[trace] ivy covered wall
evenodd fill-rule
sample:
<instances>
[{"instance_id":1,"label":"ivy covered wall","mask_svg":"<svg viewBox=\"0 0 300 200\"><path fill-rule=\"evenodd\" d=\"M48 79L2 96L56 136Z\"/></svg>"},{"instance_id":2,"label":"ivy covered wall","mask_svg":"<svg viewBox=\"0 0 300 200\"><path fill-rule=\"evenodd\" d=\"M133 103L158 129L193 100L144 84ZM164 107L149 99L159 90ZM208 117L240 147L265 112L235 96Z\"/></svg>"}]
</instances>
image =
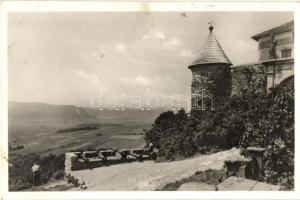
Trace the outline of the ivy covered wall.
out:
<instances>
[{"instance_id":1,"label":"ivy covered wall","mask_svg":"<svg viewBox=\"0 0 300 200\"><path fill-rule=\"evenodd\" d=\"M251 64L253 65L248 65L238 66L231 68L231 81L232 85L231 89L231 95L236 95L242 92L242 91L256 88L258 90L266 91L267 89L267 76L266 71L264 66L260 64Z\"/></svg>"},{"instance_id":2,"label":"ivy covered wall","mask_svg":"<svg viewBox=\"0 0 300 200\"><path fill-rule=\"evenodd\" d=\"M215 109L215 105L217 101L222 101L222 99L230 96L231 92L231 79L229 65L227 64L209 64L205 65L197 66L192 69L193 76L191 88L192 98L192 110L200 110Z\"/></svg>"}]
</instances>

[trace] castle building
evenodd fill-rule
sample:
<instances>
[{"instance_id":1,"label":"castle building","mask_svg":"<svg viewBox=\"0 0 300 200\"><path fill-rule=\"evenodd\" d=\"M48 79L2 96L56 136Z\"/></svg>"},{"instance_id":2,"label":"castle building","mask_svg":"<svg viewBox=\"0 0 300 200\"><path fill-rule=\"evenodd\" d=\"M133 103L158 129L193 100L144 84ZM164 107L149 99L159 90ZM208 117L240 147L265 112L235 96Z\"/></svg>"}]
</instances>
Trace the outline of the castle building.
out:
<instances>
[{"instance_id":1,"label":"castle building","mask_svg":"<svg viewBox=\"0 0 300 200\"><path fill-rule=\"evenodd\" d=\"M258 42L259 56L259 62L265 67L267 78L267 91L272 87L276 86L285 79L290 76L294 74L294 21L289 22L257 34L251 37Z\"/></svg>"},{"instance_id":2,"label":"castle building","mask_svg":"<svg viewBox=\"0 0 300 200\"><path fill-rule=\"evenodd\" d=\"M249 89L260 90L264 92L269 92L271 88L279 84L284 80L294 74L294 22L292 21L255 35L251 37L258 42L259 60L254 63L238 65L233 65L224 52L213 32L213 26L209 27L209 34L202 47L198 58L188 67L192 72L192 84L191 89L192 95L191 110L204 110L208 109L210 105L215 104L215 101L219 99L237 94L242 91L249 90ZM210 109L214 109L213 105Z\"/></svg>"},{"instance_id":3,"label":"castle building","mask_svg":"<svg viewBox=\"0 0 300 200\"><path fill-rule=\"evenodd\" d=\"M210 26L208 36L204 43L196 60L188 67L192 72L192 85L191 89L192 95L192 110L205 110L207 106L211 106L211 109L214 109L214 104L216 99L222 98L230 95L231 91L231 86L230 67L232 64L224 52L221 46L213 32L213 26Z\"/></svg>"}]
</instances>

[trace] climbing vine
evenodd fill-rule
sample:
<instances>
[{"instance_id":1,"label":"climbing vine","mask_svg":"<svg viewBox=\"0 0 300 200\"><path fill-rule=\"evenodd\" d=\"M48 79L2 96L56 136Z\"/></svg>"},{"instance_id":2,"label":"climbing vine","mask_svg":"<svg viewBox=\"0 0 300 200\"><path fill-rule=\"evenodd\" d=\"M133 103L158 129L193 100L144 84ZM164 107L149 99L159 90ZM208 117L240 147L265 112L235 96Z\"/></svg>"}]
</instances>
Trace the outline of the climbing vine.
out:
<instances>
[{"instance_id":1,"label":"climbing vine","mask_svg":"<svg viewBox=\"0 0 300 200\"><path fill-rule=\"evenodd\" d=\"M265 92L265 87L257 87L265 84L263 75L252 83L253 87L240 91L231 97L216 102L216 110L194 111L189 116L182 110L177 113L169 111L160 115L155 121L152 128L145 132L145 137L157 145L160 149L159 158L165 160L171 160L178 159L194 155L196 153L204 153L222 150L234 147L246 148L250 146L262 147L267 148L267 154L265 163L264 180L271 183L283 185L289 188L293 188L294 172L294 77L292 76L273 89L269 95Z\"/></svg>"}]
</instances>

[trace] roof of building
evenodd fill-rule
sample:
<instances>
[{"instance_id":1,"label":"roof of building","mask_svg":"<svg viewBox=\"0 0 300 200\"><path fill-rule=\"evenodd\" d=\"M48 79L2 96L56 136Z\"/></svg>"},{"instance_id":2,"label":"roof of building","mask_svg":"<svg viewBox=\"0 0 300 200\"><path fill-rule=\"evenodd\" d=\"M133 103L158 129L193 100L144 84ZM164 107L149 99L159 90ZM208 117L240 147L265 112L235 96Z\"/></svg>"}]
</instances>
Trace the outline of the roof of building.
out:
<instances>
[{"instance_id":1,"label":"roof of building","mask_svg":"<svg viewBox=\"0 0 300 200\"><path fill-rule=\"evenodd\" d=\"M248 67L254 67L261 66L265 63L280 62L294 62L294 58L275 58L277 59L272 59L260 61L256 62L248 63L239 64L230 66L231 69L239 68Z\"/></svg>"},{"instance_id":2,"label":"roof of building","mask_svg":"<svg viewBox=\"0 0 300 200\"><path fill-rule=\"evenodd\" d=\"M250 63L246 63L234 65L230 66L231 69L240 68L246 67L250 67L253 66L251 67L261 66L261 62L254 62Z\"/></svg>"},{"instance_id":3,"label":"roof of building","mask_svg":"<svg viewBox=\"0 0 300 200\"><path fill-rule=\"evenodd\" d=\"M198 57L190 66L206 64L223 63L232 65L230 64L232 64L228 58L225 54L213 32L212 33L213 27L211 26L209 30L210 30L210 32L201 49Z\"/></svg>"},{"instance_id":4,"label":"roof of building","mask_svg":"<svg viewBox=\"0 0 300 200\"><path fill-rule=\"evenodd\" d=\"M294 21L289 21L291 22L288 22L279 26L273 28L257 34L253 36L252 35L252 39L253 39L257 41L262 37L267 36L273 34L277 34L290 31L293 31L294 27Z\"/></svg>"}]
</instances>

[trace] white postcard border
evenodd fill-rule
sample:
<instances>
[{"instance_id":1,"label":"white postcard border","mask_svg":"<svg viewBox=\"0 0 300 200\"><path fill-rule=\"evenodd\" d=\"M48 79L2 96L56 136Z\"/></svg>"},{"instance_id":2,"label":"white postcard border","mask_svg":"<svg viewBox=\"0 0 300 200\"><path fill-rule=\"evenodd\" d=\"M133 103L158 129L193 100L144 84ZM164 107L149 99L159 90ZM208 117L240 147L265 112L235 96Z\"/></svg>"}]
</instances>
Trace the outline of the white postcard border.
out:
<instances>
[{"instance_id":1,"label":"white postcard border","mask_svg":"<svg viewBox=\"0 0 300 200\"><path fill-rule=\"evenodd\" d=\"M299 199L300 195L299 168L300 164L299 155L300 146L296 145L300 142L297 134L298 126L300 120L297 114L300 110L297 101L299 94L299 80L295 78L295 90L296 99L295 104L295 124L295 191L265 192L170 192L89 192L85 191L81 192L8 192L8 166L7 157L8 153L7 102L7 75L8 71L7 64L7 14L10 12L98 12L121 11L119 12L134 11L147 12L160 11L164 12L171 11L243 11L290 11L294 12L295 24L295 75L296 78L299 73L300 68L296 68L299 61L299 53L300 41L297 36L300 34L300 14L299 3L291 2L255 2L251 3L247 2L161 2L103 2L88 1L88 2L77 1L71 2L67 1L63 2L47 1L37 1L7 2L2 2L1 9L1 39L0 43L1 61L1 147L1 198L6 199L87 199L254 199Z\"/></svg>"}]
</instances>

